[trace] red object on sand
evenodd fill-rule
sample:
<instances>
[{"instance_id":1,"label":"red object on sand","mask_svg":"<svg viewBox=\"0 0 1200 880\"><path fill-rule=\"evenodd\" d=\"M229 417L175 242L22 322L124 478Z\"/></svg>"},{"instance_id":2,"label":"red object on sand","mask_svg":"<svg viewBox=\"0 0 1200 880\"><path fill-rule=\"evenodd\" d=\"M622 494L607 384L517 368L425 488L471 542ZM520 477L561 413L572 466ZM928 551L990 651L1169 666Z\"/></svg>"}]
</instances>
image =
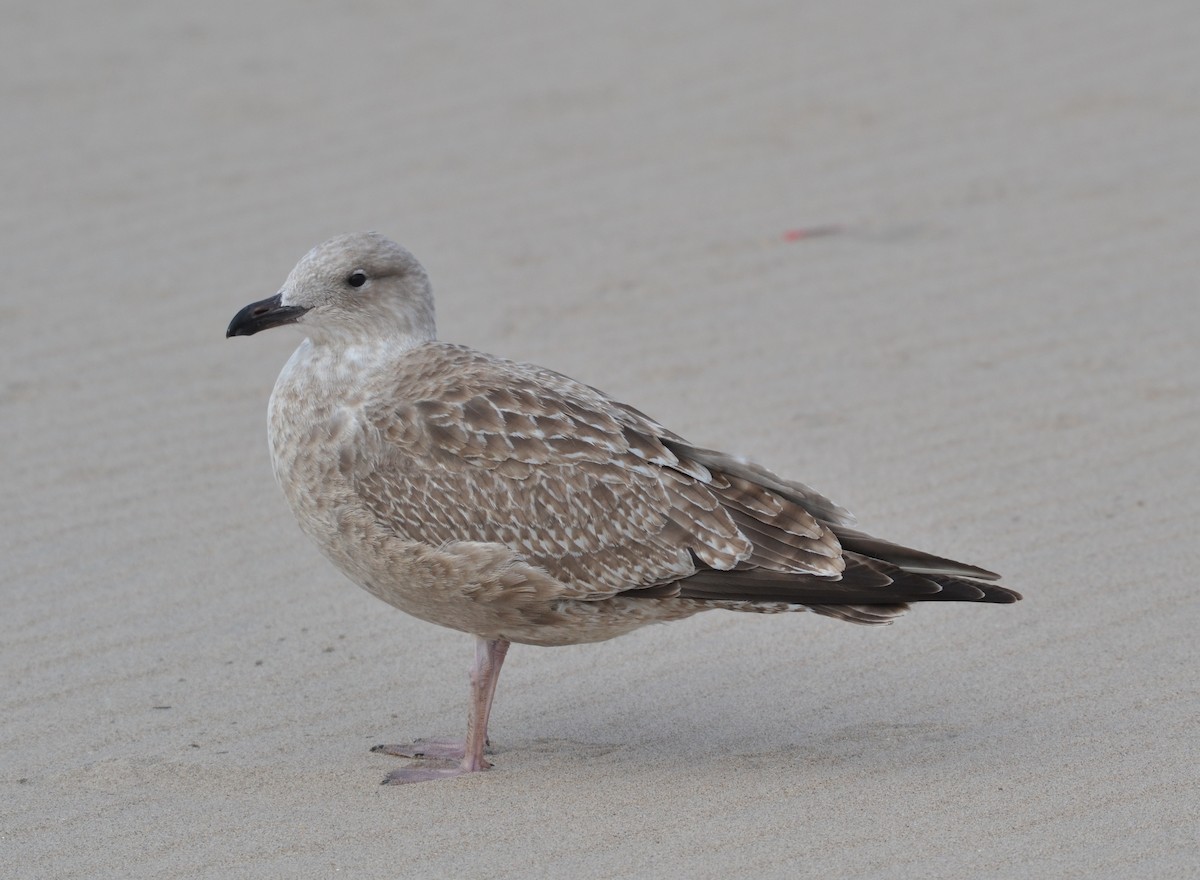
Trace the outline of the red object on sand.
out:
<instances>
[{"instance_id":1,"label":"red object on sand","mask_svg":"<svg viewBox=\"0 0 1200 880\"><path fill-rule=\"evenodd\" d=\"M841 227L833 225L788 229L783 234L783 240L789 242L794 242L814 237L825 236L837 234L842 231Z\"/></svg>"}]
</instances>

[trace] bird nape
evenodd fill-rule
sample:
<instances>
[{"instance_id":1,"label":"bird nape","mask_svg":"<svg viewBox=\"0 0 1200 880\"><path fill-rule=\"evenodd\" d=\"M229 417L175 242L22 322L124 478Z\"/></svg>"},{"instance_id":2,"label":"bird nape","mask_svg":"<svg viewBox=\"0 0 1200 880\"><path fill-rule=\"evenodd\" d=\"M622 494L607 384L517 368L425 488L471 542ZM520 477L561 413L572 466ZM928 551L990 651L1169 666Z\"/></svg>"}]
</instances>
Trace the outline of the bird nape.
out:
<instances>
[{"instance_id":1,"label":"bird nape","mask_svg":"<svg viewBox=\"0 0 1200 880\"><path fill-rule=\"evenodd\" d=\"M1021 599L990 571L881 540L856 529L852 515L812 489L738 457L693 445L636 409L552 370L507 360L436 340L433 298L427 274L410 252L376 233L333 238L302 257L277 295L242 308L230 323L226 336L247 336L279 325L296 324L306 337L280 373L268 406L269 440L276 478L301 528L350 579L390 604L423 620L472 634L477 640L466 738L377 747L374 751L423 760L388 774L388 783L422 782L486 769L487 725L498 678L509 644L562 645L607 640L646 625L677 620L711 609L764 613L805 610L860 624L889 623L915 602L954 601L1008 604Z\"/></svg>"}]
</instances>

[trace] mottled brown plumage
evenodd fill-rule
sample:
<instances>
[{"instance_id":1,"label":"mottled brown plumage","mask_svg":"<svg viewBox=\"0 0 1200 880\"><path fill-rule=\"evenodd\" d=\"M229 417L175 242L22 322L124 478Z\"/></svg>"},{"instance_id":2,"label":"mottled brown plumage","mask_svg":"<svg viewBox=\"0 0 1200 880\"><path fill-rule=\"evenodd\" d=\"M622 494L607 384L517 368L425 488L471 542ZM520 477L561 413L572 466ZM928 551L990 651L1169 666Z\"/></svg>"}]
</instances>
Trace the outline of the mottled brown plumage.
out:
<instances>
[{"instance_id":1,"label":"mottled brown plumage","mask_svg":"<svg viewBox=\"0 0 1200 880\"><path fill-rule=\"evenodd\" d=\"M394 606L425 620L473 634L481 640L473 681L472 723L466 747L434 748L437 757L464 757L460 767L399 771L392 781L413 781L486 768L481 745L495 682L508 642L556 646L609 639L647 624L675 620L712 608L771 613L805 609L857 623L887 623L915 601L1014 602L1020 596L994 584L988 571L882 541L855 530L851 515L818 493L742 459L694 446L644 414L560 373L436 341L429 279L410 253L377 235L360 234L337 238L311 251L294 269L279 296L244 308L230 326L229 335L247 335L280 323L299 323L309 335L280 374L269 408L269 433L276 476L304 532L353 580Z\"/></svg>"}]
</instances>

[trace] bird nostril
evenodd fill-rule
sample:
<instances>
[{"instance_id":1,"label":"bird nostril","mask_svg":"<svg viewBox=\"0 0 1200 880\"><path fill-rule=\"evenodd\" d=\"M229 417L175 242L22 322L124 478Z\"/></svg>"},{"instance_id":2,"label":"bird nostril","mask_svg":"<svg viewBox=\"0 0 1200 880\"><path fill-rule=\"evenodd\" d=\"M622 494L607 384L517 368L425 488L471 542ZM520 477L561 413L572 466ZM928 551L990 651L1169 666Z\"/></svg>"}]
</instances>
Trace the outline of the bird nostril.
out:
<instances>
[{"instance_id":1,"label":"bird nostril","mask_svg":"<svg viewBox=\"0 0 1200 880\"><path fill-rule=\"evenodd\" d=\"M270 310L268 306L259 306L253 310L252 314L257 317L266 314Z\"/></svg>"}]
</instances>

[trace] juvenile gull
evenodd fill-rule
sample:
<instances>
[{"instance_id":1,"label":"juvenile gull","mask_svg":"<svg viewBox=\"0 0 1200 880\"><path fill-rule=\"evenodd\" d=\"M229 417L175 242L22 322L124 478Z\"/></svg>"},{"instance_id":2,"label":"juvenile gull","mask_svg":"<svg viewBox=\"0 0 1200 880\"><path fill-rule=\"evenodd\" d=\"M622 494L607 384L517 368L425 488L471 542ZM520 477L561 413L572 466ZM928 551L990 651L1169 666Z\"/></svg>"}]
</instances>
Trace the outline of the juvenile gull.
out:
<instances>
[{"instance_id":1,"label":"juvenile gull","mask_svg":"<svg viewBox=\"0 0 1200 880\"><path fill-rule=\"evenodd\" d=\"M308 336L285 364L269 401L268 431L275 476L304 532L352 581L412 616L476 636L467 738L375 747L375 751L432 762L393 771L384 782L403 784L485 770L488 719L500 669L511 642L548 646L595 642L711 609L769 613L806 610L860 624L887 624L916 601L1016 602L1020 594L995 584L990 571L879 540L855 529L852 515L808 487L738 457L692 445L642 413L564 375L436 340L432 291L425 271L409 251L373 232L335 237L301 258L277 295L245 307L233 318L226 336L247 336L278 325L297 324Z\"/></svg>"}]
</instances>

